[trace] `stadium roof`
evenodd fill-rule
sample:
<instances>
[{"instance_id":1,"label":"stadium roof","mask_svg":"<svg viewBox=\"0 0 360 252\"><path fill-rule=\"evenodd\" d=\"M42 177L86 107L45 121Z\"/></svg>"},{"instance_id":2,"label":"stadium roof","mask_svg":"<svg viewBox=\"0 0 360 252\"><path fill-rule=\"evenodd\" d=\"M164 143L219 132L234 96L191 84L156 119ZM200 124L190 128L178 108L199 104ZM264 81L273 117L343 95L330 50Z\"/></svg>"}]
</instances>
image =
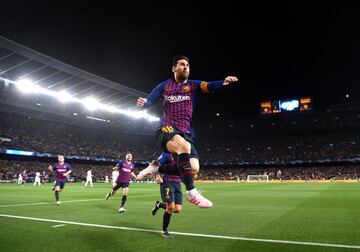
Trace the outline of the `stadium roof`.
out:
<instances>
[{"instance_id":1,"label":"stadium roof","mask_svg":"<svg viewBox=\"0 0 360 252\"><path fill-rule=\"evenodd\" d=\"M78 99L84 99L88 97L92 97L102 104L122 109L131 109L135 107L136 103L136 99L140 96L146 96L146 94L140 91L128 87L82 70L45 55L1 36L0 37L0 78L4 80L9 80L15 82L23 78L29 79L34 83L44 89L55 92L65 92Z\"/></svg>"}]
</instances>

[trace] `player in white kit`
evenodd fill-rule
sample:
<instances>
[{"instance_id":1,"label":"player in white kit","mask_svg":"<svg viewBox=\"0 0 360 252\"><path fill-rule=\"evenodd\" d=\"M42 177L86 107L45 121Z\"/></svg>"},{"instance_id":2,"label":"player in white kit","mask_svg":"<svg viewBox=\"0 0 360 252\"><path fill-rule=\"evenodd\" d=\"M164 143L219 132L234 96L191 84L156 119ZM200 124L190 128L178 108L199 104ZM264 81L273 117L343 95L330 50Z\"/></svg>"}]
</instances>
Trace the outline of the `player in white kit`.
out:
<instances>
[{"instance_id":1,"label":"player in white kit","mask_svg":"<svg viewBox=\"0 0 360 252\"><path fill-rule=\"evenodd\" d=\"M87 176L86 180L85 187L87 187L87 185L90 181L90 186L93 187L92 178L92 174L91 169L87 171Z\"/></svg>"},{"instance_id":2,"label":"player in white kit","mask_svg":"<svg viewBox=\"0 0 360 252\"><path fill-rule=\"evenodd\" d=\"M23 180L22 174L20 172L18 175L18 184L22 184Z\"/></svg>"},{"instance_id":3,"label":"player in white kit","mask_svg":"<svg viewBox=\"0 0 360 252\"><path fill-rule=\"evenodd\" d=\"M36 185L37 182L40 187L41 185L40 172L36 172L35 175L35 181L33 185L33 186L37 186Z\"/></svg>"}]
</instances>

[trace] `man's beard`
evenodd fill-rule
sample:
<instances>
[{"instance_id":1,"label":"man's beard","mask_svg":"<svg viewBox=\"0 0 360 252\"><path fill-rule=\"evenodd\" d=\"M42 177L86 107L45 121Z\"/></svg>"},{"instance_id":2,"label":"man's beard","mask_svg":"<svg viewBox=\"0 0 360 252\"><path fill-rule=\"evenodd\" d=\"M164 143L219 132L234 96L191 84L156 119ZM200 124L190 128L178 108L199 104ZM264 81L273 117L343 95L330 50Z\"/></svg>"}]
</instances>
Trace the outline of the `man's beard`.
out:
<instances>
[{"instance_id":1,"label":"man's beard","mask_svg":"<svg viewBox=\"0 0 360 252\"><path fill-rule=\"evenodd\" d=\"M178 73L178 78L184 80L188 79L189 75L189 72L180 72L182 73Z\"/></svg>"}]
</instances>

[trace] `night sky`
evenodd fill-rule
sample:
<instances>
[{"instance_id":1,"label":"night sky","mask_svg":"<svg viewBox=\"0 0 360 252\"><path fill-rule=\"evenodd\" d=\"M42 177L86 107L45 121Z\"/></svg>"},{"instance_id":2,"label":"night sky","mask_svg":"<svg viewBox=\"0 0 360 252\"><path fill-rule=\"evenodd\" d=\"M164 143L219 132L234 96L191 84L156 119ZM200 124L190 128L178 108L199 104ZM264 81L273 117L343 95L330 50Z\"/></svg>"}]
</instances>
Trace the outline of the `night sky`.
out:
<instances>
[{"instance_id":1,"label":"night sky","mask_svg":"<svg viewBox=\"0 0 360 252\"><path fill-rule=\"evenodd\" d=\"M218 111L225 118L254 116L259 114L259 104L261 100L283 99L304 96L313 96L315 108L359 100L360 17L358 8L344 3L308 4L293 1L263 4L258 2L225 4L221 1L212 5L208 3L201 6L194 6L182 1L177 1L171 4L133 2L118 6L105 3L90 4L85 2L68 4L54 1L48 1L41 4L34 1L24 1L24 3L2 3L0 19L0 35L69 64L127 86L149 93L155 85L172 76L171 69L171 58L178 54L185 54L190 58L191 78L203 80L220 80L231 74L241 78L236 85L229 87L209 97L201 97L198 102L195 116L213 118ZM350 98L345 98L345 94L350 94Z\"/></svg>"}]
</instances>

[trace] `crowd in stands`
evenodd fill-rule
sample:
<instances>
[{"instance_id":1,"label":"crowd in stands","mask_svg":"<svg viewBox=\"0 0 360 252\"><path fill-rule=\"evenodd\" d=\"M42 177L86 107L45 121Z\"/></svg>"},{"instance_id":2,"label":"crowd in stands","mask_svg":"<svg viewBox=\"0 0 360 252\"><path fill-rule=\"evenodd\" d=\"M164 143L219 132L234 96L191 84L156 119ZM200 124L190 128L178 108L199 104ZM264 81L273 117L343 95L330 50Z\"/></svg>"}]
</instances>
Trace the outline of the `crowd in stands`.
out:
<instances>
[{"instance_id":1,"label":"crowd in stands","mask_svg":"<svg viewBox=\"0 0 360 252\"><path fill-rule=\"evenodd\" d=\"M360 158L360 136L359 131L360 117L354 109L340 120L341 111L325 112L329 114L327 120L329 127L321 126L322 131L315 127L319 121L325 121L323 114L321 120L314 114L309 113L263 118L253 120L264 120L260 125L272 124L271 120L277 120L277 127L270 126L270 131L266 133L261 128L258 134L251 133L245 136L226 130L222 137L213 133L214 137L207 137L208 132L203 128L197 131L196 147L199 153L201 162L205 164L217 162L228 164L240 163L257 164L265 163L284 164L297 161L336 160ZM51 153L84 156L106 157L116 159L120 159L128 149L132 152L135 160L140 161L147 161L156 159L159 154L160 149L153 136L149 135L135 135L123 134L113 129L100 130L73 125L62 122L49 121L31 117L1 113L0 137L12 140L10 141L1 141L0 147ZM305 123L298 119L297 132L293 132L292 126L296 116L304 119ZM246 131L246 126L235 125L234 121L232 126L240 132ZM216 126L221 133L221 125L226 125L226 121ZM308 127L310 121L317 121ZM281 129L279 132L273 129ZM313 127L313 131L308 130ZM210 131L214 130L211 126ZM336 123L336 127L332 122Z\"/></svg>"},{"instance_id":2,"label":"crowd in stands","mask_svg":"<svg viewBox=\"0 0 360 252\"><path fill-rule=\"evenodd\" d=\"M355 168L360 159L360 106L355 104L335 107L317 111L281 114L240 119L195 123L196 137L196 144L201 163L204 168L199 176L203 178L244 176L248 172L246 167L265 165L267 174L271 175L274 171L267 168L272 165L286 165L299 163L312 165L326 162L333 166L337 161L353 163ZM132 151L135 162L147 162L157 158L161 151L152 134L129 134L111 126L99 128L85 122L81 125L69 122L66 118L59 117L50 119L46 117L32 116L0 111L0 148L6 148L58 154L112 158L117 160L124 157L126 151ZM323 177L327 178L337 176L337 171L342 169L339 162L339 169L327 165L326 170L317 168L302 170L304 168L285 167L290 174L284 173L285 177L291 178L302 177ZM351 174L350 177L359 174L358 170L353 170L346 165L341 174ZM230 169L220 169L221 172L205 168L212 165L221 165ZM77 165L80 172L78 176L84 176L87 165ZM0 161L0 171L4 174L4 161ZM103 165L97 165L100 174L104 174ZM13 163L7 170L16 170ZM32 163L30 167L36 167L36 163ZM229 173L237 175L225 175Z\"/></svg>"},{"instance_id":3,"label":"crowd in stands","mask_svg":"<svg viewBox=\"0 0 360 252\"><path fill-rule=\"evenodd\" d=\"M225 166L208 168L201 168L199 173L195 177L199 180L211 180L215 181L228 180L246 180L247 175L268 175L270 180L346 180L350 179L357 180L360 176L360 165L337 166L298 167L246 167L236 167L229 168ZM48 170L48 166L52 164L48 162L34 161L0 160L0 180L16 181L20 172L26 171L28 182L32 182L36 172L42 173L42 180L48 182L53 181L53 174ZM91 169L94 181L100 182L104 182L106 175L111 181L111 174L113 165L101 165L70 163L72 167L71 177L73 181L85 181L87 171ZM134 171L136 174L142 169L136 166Z\"/></svg>"},{"instance_id":4,"label":"crowd in stands","mask_svg":"<svg viewBox=\"0 0 360 252\"><path fill-rule=\"evenodd\" d=\"M297 135L287 136L275 136L232 138L221 138L207 139L204 141L198 141L199 150L202 150L200 156L203 161L209 163L214 162L233 163L245 162L251 164L259 164L263 163L278 164L287 164L291 162L305 162L309 161L313 162L321 160L335 161L347 159L360 158L360 135L357 129L337 132L333 131L314 134Z\"/></svg>"},{"instance_id":5,"label":"crowd in stands","mask_svg":"<svg viewBox=\"0 0 360 252\"><path fill-rule=\"evenodd\" d=\"M295 167L264 167L258 168L254 167L250 168L228 168L225 166L220 168L202 169L197 177L202 180L237 180L238 178L241 180L246 180L248 175L268 175L270 180L349 180L347 179L358 180L360 177L360 165L354 165L349 166L335 165L337 166L330 165L332 166L302 167L297 166ZM281 175L278 174L279 169Z\"/></svg>"},{"instance_id":6,"label":"crowd in stands","mask_svg":"<svg viewBox=\"0 0 360 252\"><path fill-rule=\"evenodd\" d=\"M122 158L127 150L131 151L136 159L145 161L158 155L156 144L152 136L135 136L123 134L112 129L108 129L108 131L103 131L92 128L81 127L76 125L72 125L59 121L58 122L35 118L30 116L24 116L1 113L0 118L2 122L0 128L0 137L12 140L0 142L0 147L50 153L83 156L105 157L117 159Z\"/></svg>"},{"instance_id":7,"label":"crowd in stands","mask_svg":"<svg viewBox=\"0 0 360 252\"><path fill-rule=\"evenodd\" d=\"M196 128L197 136L197 146L201 153L200 157L205 162L212 162L233 163L244 162L254 164L268 163L279 164L286 164L292 161L309 161L326 160L333 161L347 159L360 158L360 105L353 104L330 107L322 110L310 112L291 113L258 116L249 118L225 120L221 119L212 122L202 123L198 123Z\"/></svg>"}]
</instances>

